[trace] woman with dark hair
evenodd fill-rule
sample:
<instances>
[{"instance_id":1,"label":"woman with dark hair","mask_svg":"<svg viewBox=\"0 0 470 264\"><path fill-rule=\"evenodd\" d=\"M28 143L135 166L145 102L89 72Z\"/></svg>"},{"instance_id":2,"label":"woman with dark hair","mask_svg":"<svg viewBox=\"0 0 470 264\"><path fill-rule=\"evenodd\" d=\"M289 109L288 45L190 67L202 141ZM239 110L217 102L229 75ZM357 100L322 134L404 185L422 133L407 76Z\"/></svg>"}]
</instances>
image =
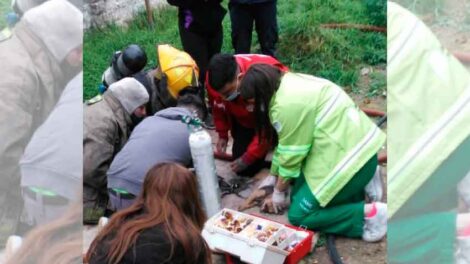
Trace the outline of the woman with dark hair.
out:
<instances>
[{"instance_id":1,"label":"woman with dark hair","mask_svg":"<svg viewBox=\"0 0 470 264\"><path fill-rule=\"evenodd\" d=\"M273 196L264 200L262 208L274 213L286 206L286 194L290 181L295 180L291 195L291 203L288 214L291 223L319 231L351 237L361 237L368 242L380 241L386 233L387 205L379 202L364 204L366 187L374 176L377 165L377 152L385 142L385 136L375 124L357 107L349 96L339 87L330 81L312 76L288 72L284 73L274 67L264 64L250 66L240 85L241 96L249 103L254 104L257 133L266 133L265 138L271 138L277 133L278 143L272 161L271 174L276 178Z\"/></svg>"},{"instance_id":2,"label":"woman with dark hair","mask_svg":"<svg viewBox=\"0 0 470 264\"><path fill-rule=\"evenodd\" d=\"M89 264L106 263L137 263L141 264L150 263L210 263L210 252L201 235L202 230L206 217L200 203L196 177L183 166L172 163L162 163L149 170L144 181L143 190L133 205L113 215L109 222L93 241L85 257Z\"/></svg>"}]
</instances>

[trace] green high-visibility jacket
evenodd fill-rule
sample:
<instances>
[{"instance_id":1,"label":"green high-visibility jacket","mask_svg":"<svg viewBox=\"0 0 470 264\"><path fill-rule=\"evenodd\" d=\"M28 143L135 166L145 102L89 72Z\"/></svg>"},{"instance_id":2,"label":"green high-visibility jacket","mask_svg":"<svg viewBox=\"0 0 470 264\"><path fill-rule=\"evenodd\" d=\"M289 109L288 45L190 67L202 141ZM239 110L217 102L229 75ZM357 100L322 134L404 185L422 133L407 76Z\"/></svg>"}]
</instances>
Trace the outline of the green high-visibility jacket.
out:
<instances>
[{"instance_id":1,"label":"green high-visibility jacket","mask_svg":"<svg viewBox=\"0 0 470 264\"><path fill-rule=\"evenodd\" d=\"M5 28L4 29L0 31L0 42L1 42L12 37L12 32L10 28L7 27Z\"/></svg>"},{"instance_id":2,"label":"green high-visibility jacket","mask_svg":"<svg viewBox=\"0 0 470 264\"><path fill-rule=\"evenodd\" d=\"M392 217L445 160L470 134L470 79L467 70L450 54L442 46L430 30L413 14L396 4L388 2L388 61L387 65L388 105L388 216Z\"/></svg>"},{"instance_id":3,"label":"green high-visibility jacket","mask_svg":"<svg viewBox=\"0 0 470 264\"><path fill-rule=\"evenodd\" d=\"M333 83L327 80L304 74L286 73L282 78L279 88L271 100L269 111L270 119L278 135L279 143L275 150L271 170L272 174L285 178L296 178L303 174L313 194L322 206L326 206L332 199L351 179L374 154L381 148L385 141L385 134L365 115L342 89Z\"/></svg>"}]
</instances>

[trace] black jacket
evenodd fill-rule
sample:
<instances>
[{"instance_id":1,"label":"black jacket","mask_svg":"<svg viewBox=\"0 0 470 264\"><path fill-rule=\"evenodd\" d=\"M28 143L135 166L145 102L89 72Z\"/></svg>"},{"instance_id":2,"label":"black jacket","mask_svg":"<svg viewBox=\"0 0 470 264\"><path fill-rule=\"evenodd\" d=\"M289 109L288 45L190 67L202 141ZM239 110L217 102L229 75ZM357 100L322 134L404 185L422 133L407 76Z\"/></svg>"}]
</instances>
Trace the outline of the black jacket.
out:
<instances>
[{"instance_id":1,"label":"black jacket","mask_svg":"<svg viewBox=\"0 0 470 264\"><path fill-rule=\"evenodd\" d=\"M188 30L200 34L210 34L221 29L222 27L222 21L227 11L221 6L222 0L167 0L170 5L177 6L179 9L179 21L182 26Z\"/></svg>"},{"instance_id":2,"label":"black jacket","mask_svg":"<svg viewBox=\"0 0 470 264\"><path fill-rule=\"evenodd\" d=\"M174 253L170 259L171 247L170 241L166 234L162 225L157 226L143 230L139 235L136 242L126 253L123 258L119 263L124 264L181 264L185 263L185 260L182 245L177 244L174 249ZM106 260L107 249L106 242L101 243L96 250L96 254L93 254L88 264L104 264L108 263ZM199 249L201 253L199 258L193 262L195 264L205 264L205 252L203 249Z\"/></svg>"}]
</instances>

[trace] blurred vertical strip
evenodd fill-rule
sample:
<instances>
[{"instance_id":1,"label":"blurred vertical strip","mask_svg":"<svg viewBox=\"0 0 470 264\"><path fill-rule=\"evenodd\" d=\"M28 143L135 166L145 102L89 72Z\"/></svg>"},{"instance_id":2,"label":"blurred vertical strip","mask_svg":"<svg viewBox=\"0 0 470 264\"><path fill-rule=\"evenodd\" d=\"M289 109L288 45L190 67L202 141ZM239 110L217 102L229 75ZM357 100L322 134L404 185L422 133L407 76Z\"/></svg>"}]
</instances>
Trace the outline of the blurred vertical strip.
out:
<instances>
[{"instance_id":1,"label":"blurred vertical strip","mask_svg":"<svg viewBox=\"0 0 470 264\"><path fill-rule=\"evenodd\" d=\"M460 232L470 225L468 218L468 208L459 208L459 200L465 200L463 191L459 196L458 185L464 190L470 189L462 181L470 169L470 76L466 68L445 49L427 26L414 14L395 3L389 1L388 6L387 68L388 120L388 205L389 211L388 234L388 263L470 263L470 248L466 239L460 236Z\"/></svg>"},{"instance_id":2,"label":"blurred vertical strip","mask_svg":"<svg viewBox=\"0 0 470 264\"><path fill-rule=\"evenodd\" d=\"M0 82L0 258L0 263L82 263L82 198L83 82L82 72L83 20L81 0L13 0L9 9L0 4L1 17L8 17L8 23L1 23L0 46L0 67L2 71Z\"/></svg>"}]
</instances>

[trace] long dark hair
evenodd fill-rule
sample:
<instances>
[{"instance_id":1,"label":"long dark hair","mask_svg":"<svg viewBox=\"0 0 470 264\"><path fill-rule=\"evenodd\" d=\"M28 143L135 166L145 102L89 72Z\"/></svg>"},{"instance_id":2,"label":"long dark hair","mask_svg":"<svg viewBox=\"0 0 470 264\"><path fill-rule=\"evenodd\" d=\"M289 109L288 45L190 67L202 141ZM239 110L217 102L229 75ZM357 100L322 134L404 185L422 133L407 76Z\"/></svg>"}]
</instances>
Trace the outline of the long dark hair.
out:
<instances>
[{"instance_id":1,"label":"long dark hair","mask_svg":"<svg viewBox=\"0 0 470 264\"><path fill-rule=\"evenodd\" d=\"M207 115L207 111L204 100L204 96L200 93L202 92L204 88L194 87L184 88L181 92L180 90L179 96L177 100L177 106L182 107L187 106L191 106L195 109L196 109L198 116L201 120L205 120Z\"/></svg>"},{"instance_id":2,"label":"long dark hair","mask_svg":"<svg viewBox=\"0 0 470 264\"><path fill-rule=\"evenodd\" d=\"M271 100L279 86L282 75L281 70L268 64L254 64L246 72L239 86L241 96L246 100L255 98L255 104L254 109L256 124L256 131L260 139L271 141L275 139L275 133L269 118L269 105Z\"/></svg>"},{"instance_id":3,"label":"long dark hair","mask_svg":"<svg viewBox=\"0 0 470 264\"><path fill-rule=\"evenodd\" d=\"M201 257L201 248L206 259L210 264L210 252L201 235L201 231L206 220L206 216L200 203L196 177L185 167L172 163L162 163L149 170L144 181L142 193L130 207L115 214L101 232L96 237L87 253L86 259L88 262L96 250L98 245L106 241L108 251L107 258L108 263L118 263L129 249L136 241L139 234L142 230L163 224L165 231L170 239L172 247L170 258L175 254L175 246L178 244L182 246L185 256L185 263L192 263ZM113 236L111 240L105 241L109 236Z\"/></svg>"}]
</instances>

